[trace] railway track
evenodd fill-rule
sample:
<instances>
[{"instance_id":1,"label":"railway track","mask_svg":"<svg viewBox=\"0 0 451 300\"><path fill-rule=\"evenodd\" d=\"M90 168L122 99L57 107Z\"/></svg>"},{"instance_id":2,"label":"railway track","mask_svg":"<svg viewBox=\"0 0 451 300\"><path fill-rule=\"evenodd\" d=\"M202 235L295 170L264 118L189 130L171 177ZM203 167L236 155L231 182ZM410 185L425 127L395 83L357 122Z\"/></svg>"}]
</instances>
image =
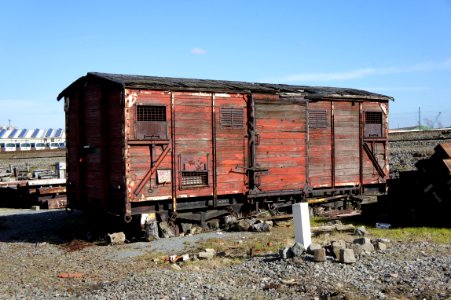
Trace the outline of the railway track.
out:
<instances>
[{"instance_id":1,"label":"railway track","mask_svg":"<svg viewBox=\"0 0 451 300\"><path fill-rule=\"evenodd\" d=\"M446 141L451 140L451 128L446 128L444 129L437 129L418 131L405 131L393 130L389 132L389 143L400 142L404 142L435 141Z\"/></svg>"}]
</instances>

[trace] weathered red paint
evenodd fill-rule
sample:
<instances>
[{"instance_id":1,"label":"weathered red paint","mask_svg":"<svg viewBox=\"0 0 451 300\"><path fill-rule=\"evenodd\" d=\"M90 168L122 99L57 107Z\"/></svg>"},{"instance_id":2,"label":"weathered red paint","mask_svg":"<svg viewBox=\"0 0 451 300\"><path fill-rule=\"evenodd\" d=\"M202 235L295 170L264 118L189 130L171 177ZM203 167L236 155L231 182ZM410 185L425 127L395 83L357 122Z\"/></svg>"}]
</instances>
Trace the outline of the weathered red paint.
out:
<instances>
[{"instance_id":1,"label":"weathered red paint","mask_svg":"<svg viewBox=\"0 0 451 300\"><path fill-rule=\"evenodd\" d=\"M224 92L179 88L143 88L137 83L121 86L100 76L88 75L73 84L60 95L66 97L66 129L68 153L68 191L69 205L89 210L106 211L121 215L130 215L135 206L155 201L205 197L221 197L227 195L247 195L249 188L248 168L250 164L250 151L248 127L249 91L243 88L240 92ZM255 104L255 167L257 192L275 194L279 192L350 186L361 186L386 182L388 171L387 133L388 129L388 98L368 100L364 97L340 98L327 97L308 100L301 92L296 96L286 96L277 92L267 93L252 93ZM137 105L147 105L165 107L167 139L138 139L136 132ZM383 136L378 138L363 138L365 111L381 112L383 121ZM222 126L220 112L222 108L237 109L243 113L243 125L232 127ZM309 125L309 111L319 111L325 114L324 126L314 127ZM381 168L385 171L385 176L380 176L367 154L362 148L363 143L367 143ZM195 183L190 185L182 185L186 182Z\"/></svg>"}]
</instances>

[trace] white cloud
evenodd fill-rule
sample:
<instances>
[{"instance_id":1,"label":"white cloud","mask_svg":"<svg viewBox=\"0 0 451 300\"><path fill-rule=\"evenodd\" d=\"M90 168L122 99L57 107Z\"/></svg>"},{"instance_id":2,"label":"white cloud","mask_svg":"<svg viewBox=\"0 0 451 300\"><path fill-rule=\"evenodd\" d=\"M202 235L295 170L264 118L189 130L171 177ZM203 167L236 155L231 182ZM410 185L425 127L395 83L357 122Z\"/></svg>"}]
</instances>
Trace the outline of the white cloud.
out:
<instances>
[{"instance_id":1,"label":"white cloud","mask_svg":"<svg viewBox=\"0 0 451 300\"><path fill-rule=\"evenodd\" d=\"M208 52L204 49L200 48L194 48L190 50L191 54L198 55L204 55Z\"/></svg>"},{"instance_id":2,"label":"white cloud","mask_svg":"<svg viewBox=\"0 0 451 300\"><path fill-rule=\"evenodd\" d=\"M404 70L407 72L422 72L427 71L444 70L451 69L451 59L449 59L444 61L436 63L437 62L429 62L417 64L413 66L409 67Z\"/></svg>"},{"instance_id":3,"label":"white cloud","mask_svg":"<svg viewBox=\"0 0 451 300\"><path fill-rule=\"evenodd\" d=\"M308 82L331 81L339 81L363 78L376 75L381 75L405 73L428 72L430 71L445 70L451 69L451 59L440 62L429 62L416 64L411 66L403 67L372 68L365 68L347 71L339 72L313 73L301 73L289 75L270 80L272 82L284 82L288 83L293 82Z\"/></svg>"}]
</instances>

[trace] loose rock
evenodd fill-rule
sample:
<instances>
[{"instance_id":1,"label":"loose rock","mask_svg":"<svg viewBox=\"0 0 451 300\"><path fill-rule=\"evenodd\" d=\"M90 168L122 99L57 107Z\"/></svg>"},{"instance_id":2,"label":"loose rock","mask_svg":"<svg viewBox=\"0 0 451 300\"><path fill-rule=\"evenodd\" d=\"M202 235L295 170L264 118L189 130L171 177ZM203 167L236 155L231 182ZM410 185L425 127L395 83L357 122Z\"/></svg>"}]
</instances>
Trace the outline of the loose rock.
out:
<instances>
[{"instance_id":1,"label":"loose rock","mask_svg":"<svg viewBox=\"0 0 451 300\"><path fill-rule=\"evenodd\" d=\"M126 239L126 237L124 233L122 232L118 232L116 233L108 234L109 242L110 245L117 245L124 244Z\"/></svg>"},{"instance_id":2,"label":"loose rock","mask_svg":"<svg viewBox=\"0 0 451 300\"><path fill-rule=\"evenodd\" d=\"M308 253L313 254L315 250L322 249L322 246L318 244L314 243L313 243L309 245L308 249Z\"/></svg>"},{"instance_id":3,"label":"loose rock","mask_svg":"<svg viewBox=\"0 0 451 300\"><path fill-rule=\"evenodd\" d=\"M223 222L225 226L226 227L230 227L232 225L237 223L238 221L236 217L231 215L227 215L223 217Z\"/></svg>"},{"instance_id":4,"label":"loose rock","mask_svg":"<svg viewBox=\"0 0 451 300\"><path fill-rule=\"evenodd\" d=\"M294 257L293 256L293 254L290 248L291 247L286 247L284 248L279 250L279 255L282 259L286 259Z\"/></svg>"},{"instance_id":5,"label":"loose rock","mask_svg":"<svg viewBox=\"0 0 451 300\"><path fill-rule=\"evenodd\" d=\"M233 229L233 230L240 231L246 231L250 230L252 226L256 221L253 219L242 219L237 222L239 223L234 224Z\"/></svg>"},{"instance_id":6,"label":"loose rock","mask_svg":"<svg viewBox=\"0 0 451 300\"><path fill-rule=\"evenodd\" d=\"M339 260L342 264L343 263L349 264L357 262L355 257L354 252L352 249L342 249L340 251Z\"/></svg>"},{"instance_id":7,"label":"loose rock","mask_svg":"<svg viewBox=\"0 0 451 300\"><path fill-rule=\"evenodd\" d=\"M201 259L211 259L215 257L216 253L217 252L213 249L206 249L203 251L198 253L198 258Z\"/></svg>"},{"instance_id":8,"label":"loose rock","mask_svg":"<svg viewBox=\"0 0 451 300\"><path fill-rule=\"evenodd\" d=\"M205 230L200 226L196 225L192 225L191 229L190 230L190 234L192 234L192 235L201 233Z\"/></svg>"},{"instance_id":9,"label":"loose rock","mask_svg":"<svg viewBox=\"0 0 451 300\"><path fill-rule=\"evenodd\" d=\"M360 247L360 251L363 251L372 252L375 250L373 244L372 244L370 239L368 238L362 237L364 238L359 238L354 240L353 243L355 245L359 245Z\"/></svg>"},{"instance_id":10,"label":"loose rock","mask_svg":"<svg viewBox=\"0 0 451 300\"><path fill-rule=\"evenodd\" d=\"M159 229L160 231L161 237L166 238L174 237L175 235L174 231L173 230L166 221L163 221L158 224L159 225Z\"/></svg>"},{"instance_id":11,"label":"loose rock","mask_svg":"<svg viewBox=\"0 0 451 300\"><path fill-rule=\"evenodd\" d=\"M271 221L264 221L262 222L256 222L256 223L252 225L252 230L258 232L269 232L271 229L273 225L273 222Z\"/></svg>"},{"instance_id":12,"label":"loose rock","mask_svg":"<svg viewBox=\"0 0 451 300\"><path fill-rule=\"evenodd\" d=\"M209 229L212 230L216 230L220 228L220 224L218 219L212 219L214 220L209 220L207 223Z\"/></svg>"},{"instance_id":13,"label":"loose rock","mask_svg":"<svg viewBox=\"0 0 451 300\"><path fill-rule=\"evenodd\" d=\"M150 242L151 241L158 239L159 239L158 226L158 224L156 220L152 220L154 221L149 221L149 222L145 224L145 239Z\"/></svg>"},{"instance_id":14,"label":"loose rock","mask_svg":"<svg viewBox=\"0 0 451 300\"><path fill-rule=\"evenodd\" d=\"M188 223L181 223L181 227L182 231L184 234L188 234L191 233L191 229L193 225L194 224Z\"/></svg>"},{"instance_id":15,"label":"loose rock","mask_svg":"<svg viewBox=\"0 0 451 300\"><path fill-rule=\"evenodd\" d=\"M302 255L305 251L305 246L300 243L296 242L290 249L290 250L294 257L298 257Z\"/></svg>"},{"instance_id":16,"label":"loose rock","mask_svg":"<svg viewBox=\"0 0 451 300\"><path fill-rule=\"evenodd\" d=\"M361 227L357 227L355 233L360 236L366 236L367 234L367 232L365 226L359 226Z\"/></svg>"},{"instance_id":17,"label":"loose rock","mask_svg":"<svg viewBox=\"0 0 451 300\"><path fill-rule=\"evenodd\" d=\"M316 262L322 262L326 261L326 253L324 248L319 248L321 249L317 249L313 250L313 260Z\"/></svg>"},{"instance_id":18,"label":"loose rock","mask_svg":"<svg viewBox=\"0 0 451 300\"><path fill-rule=\"evenodd\" d=\"M374 245L376 250L381 251L383 251L387 249L387 247L385 243L380 242L376 242Z\"/></svg>"},{"instance_id":19,"label":"loose rock","mask_svg":"<svg viewBox=\"0 0 451 300\"><path fill-rule=\"evenodd\" d=\"M338 240L340 241L333 241L331 245L332 251L336 259L339 259L340 255L340 250L346 248L346 242L342 240Z\"/></svg>"},{"instance_id":20,"label":"loose rock","mask_svg":"<svg viewBox=\"0 0 451 300\"><path fill-rule=\"evenodd\" d=\"M362 246L363 245L357 244L353 244L355 243L351 244L350 248L348 249L352 249L354 254L357 256L360 256L363 251Z\"/></svg>"}]
</instances>

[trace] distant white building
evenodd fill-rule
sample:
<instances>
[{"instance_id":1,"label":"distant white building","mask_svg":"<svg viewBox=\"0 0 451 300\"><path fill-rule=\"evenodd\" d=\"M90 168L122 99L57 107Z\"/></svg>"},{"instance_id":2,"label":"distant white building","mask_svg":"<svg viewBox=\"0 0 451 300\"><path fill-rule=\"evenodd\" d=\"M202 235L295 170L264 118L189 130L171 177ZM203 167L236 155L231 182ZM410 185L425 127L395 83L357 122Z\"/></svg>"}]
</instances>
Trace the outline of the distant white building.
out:
<instances>
[{"instance_id":1,"label":"distant white building","mask_svg":"<svg viewBox=\"0 0 451 300\"><path fill-rule=\"evenodd\" d=\"M10 127L0 127L0 143L2 146L6 144L16 144L19 150L19 145L24 144L30 144L32 149L38 143L42 149L42 144L44 144L46 148L52 149L65 147L66 137L65 132L62 128L54 129L21 129Z\"/></svg>"}]
</instances>

